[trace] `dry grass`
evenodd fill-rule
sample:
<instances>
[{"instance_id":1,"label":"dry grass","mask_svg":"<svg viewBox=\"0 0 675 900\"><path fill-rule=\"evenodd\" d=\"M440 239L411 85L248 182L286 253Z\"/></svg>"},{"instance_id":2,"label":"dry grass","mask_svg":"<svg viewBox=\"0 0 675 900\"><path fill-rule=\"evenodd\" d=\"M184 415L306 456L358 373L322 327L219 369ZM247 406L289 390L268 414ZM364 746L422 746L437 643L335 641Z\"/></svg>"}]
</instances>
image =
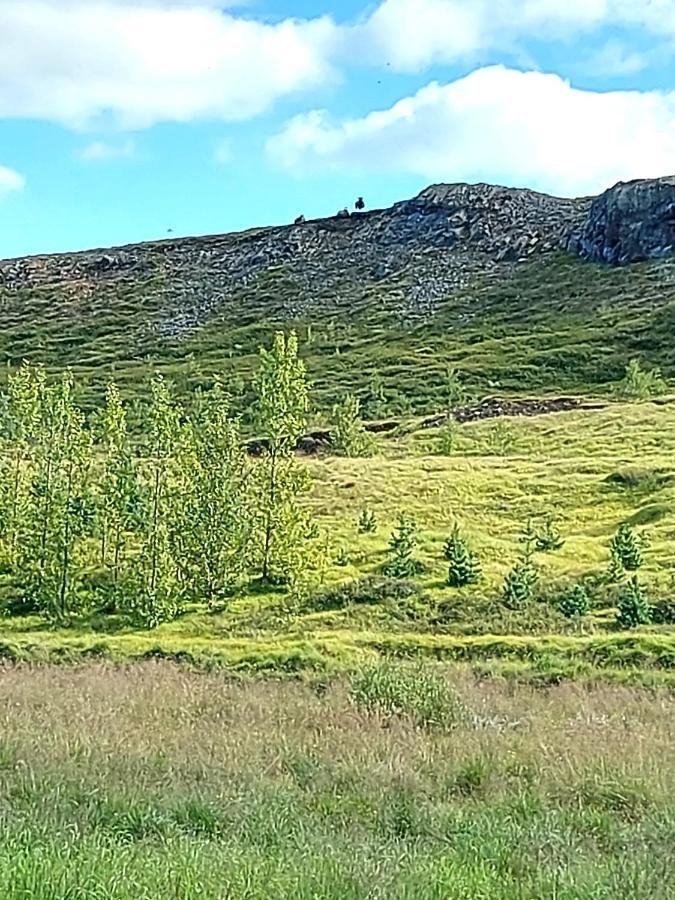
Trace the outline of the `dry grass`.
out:
<instances>
[{"instance_id":1,"label":"dry grass","mask_svg":"<svg viewBox=\"0 0 675 900\"><path fill-rule=\"evenodd\" d=\"M0 897L58 898L329 897L675 897L668 860L675 827L675 696L633 688L563 685L543 691L447 673L469 715L454 729L419 729L406 718L385 719L359 711L351 701L348 680L311 684L264 680L236 682L217 674L194 674L162 662L126 668L5 667L0 674Z\"/></svg>"}]
</instances>

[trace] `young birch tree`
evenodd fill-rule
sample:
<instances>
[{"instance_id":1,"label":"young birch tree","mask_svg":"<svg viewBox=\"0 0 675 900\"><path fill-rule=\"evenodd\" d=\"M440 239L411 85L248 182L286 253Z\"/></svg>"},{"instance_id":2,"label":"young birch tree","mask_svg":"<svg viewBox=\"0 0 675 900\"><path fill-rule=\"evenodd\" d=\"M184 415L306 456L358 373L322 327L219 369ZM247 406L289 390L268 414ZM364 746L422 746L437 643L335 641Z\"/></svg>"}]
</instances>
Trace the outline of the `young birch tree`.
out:
<instances>
[{"instance_id":1,"label":"young birch tree","mask_svg":"<svg viewBox=\"0 0 675 900\"><path fill-rule=\"evenodd\" d=\"M3 407L2 438L0 452L0 538L3 568L12 573L16 572L18 549L23 538L30 499L29 489L31 474L31 465L39 413L39 385L44 376L42 370L36 371L24 364L19 370L9 375Z\"/></svg>"},{"instance_id":2,"label":"young birch tree","mask_svg":"<svg viewBox=\"0 0 675 900\"><path fill-rule=\"evenodd\" d=\"M237 585L245 571L251 537L252 521L250 495L251 465L243 448L238 423L230 417L229 399L221 384L217 383L205 396L194 419L186 428L178 469L178 509L174 538L175 550L185 596L191 600L206 601L211 607L224 599Z\"/></svg>"},{"instance_id":3,"label":"young birch tree","mask_svg":"<svg viewBox=\"0 0 675 900\"><path fill-rule=\"evenodd\" d=\"M177 446L181 436L180 412L167 385L161 375L156 375L150 383L151 397L148 412L149 441L147 462L148 504L143 524L141 553L136 561L136 574L134 589L129 598L132 613L149 627L154 627L163 621L175 617L179 610L178 588L175 562L172 551L172 535L175 493L172 489L172 479Z\"/></svg>"},{"instance_id":4,"label":"young birch tree","mask_svg":"<svg viewBox=\"0 0 675 900\"><path fill-rule=\"evenodd\" d=\"M100 563L109 575L109 586L113 603L117 606L126 580L125 566L128 560L128 535L137 523L140 497L137 462L131 446L127 423L127 415L117 387L113 382L107 387L105 407L98 422L98 434L103 457L101 474L97 492L100 544Z\"/></svg>"},{"instance_id":5,"label":"young birch tree","mask_svg":"<svg viewBox=\"0 0 675 900\"><path fill-rule=\"evenodd\" d=\"M21 572L25 577L29 595L48 616L63 622L79 609L78 581L79 569L84 560L83 538L91 521L92 512L89 494L89 476L91 460L91 439L85 428L85 416L75 403L72 372L66 371L57 385L48 388L43 378L38 379L39 417L36 433L29 522L22 550Z\"/></svg>"},{"instance_id":6,"label":"young birch tree","mask_svg":"<svg viewBox=\"0 0 675 900\"><path fill-rule=\"evenodd\" d=\"M255 514L256 542L252 557L253 565L264 582L290 583L301 573L306 559L306 544L311 532L311 521L308 513L300 503L300 495L310 487L307 470L296 461L294 452L298 439L306 426L309 402L305 368L298 356L297 335L277 333L271 350L260 349L260 367L256 382L258 425L267 444L256 470L255 485L256 510Z\"/></svg>"}]
</instances>

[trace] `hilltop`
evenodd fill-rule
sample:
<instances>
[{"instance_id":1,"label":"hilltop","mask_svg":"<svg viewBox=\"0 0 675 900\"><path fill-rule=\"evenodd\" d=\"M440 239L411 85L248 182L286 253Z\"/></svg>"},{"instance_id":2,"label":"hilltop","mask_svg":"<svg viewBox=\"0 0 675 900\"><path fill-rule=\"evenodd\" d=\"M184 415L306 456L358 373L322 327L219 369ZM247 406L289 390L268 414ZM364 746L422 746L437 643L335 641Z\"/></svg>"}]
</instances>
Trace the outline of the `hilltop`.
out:
<instances>
[{"instance_id":1,"label":"hilltop","mask_svg":"<svg viewBox=\"0 0 675 900\"><path fill-rule=\"evenodd\" d=\"M368 400L374 380L388 395L391 406L425 412L435 407L446 364L461 366L477 392L525 390L596 392L617 378L629 357L639 354L670 371L675 364L669 337L675 317L675 268L671 254L675 238L675 178L619 184L598 198L562 199L530 191L477 184L436 185L390 208L232 234L161 241L101 250L0 261L0 355L11 364L25 358L51 366L71 365L90 382L92 402L112 371L132 396L150 367L163 369L185 389L208 381L215 370L236 373L242 398L255 351L275 327L297 327L323 404L348 385Z\"/></svg>"}]
</instances>

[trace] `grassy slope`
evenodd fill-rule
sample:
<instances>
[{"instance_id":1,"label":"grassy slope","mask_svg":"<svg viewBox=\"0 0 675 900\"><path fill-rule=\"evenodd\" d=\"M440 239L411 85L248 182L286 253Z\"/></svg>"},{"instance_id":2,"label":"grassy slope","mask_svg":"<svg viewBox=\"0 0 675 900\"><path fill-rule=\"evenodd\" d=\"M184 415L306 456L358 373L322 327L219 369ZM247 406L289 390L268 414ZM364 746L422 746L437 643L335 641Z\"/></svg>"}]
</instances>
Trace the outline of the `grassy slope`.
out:
<instances>
[{"instance_id":1,"label":"grassy slope","mask_svg":"<svg viewBox=\"0 0 675 900\"><path fill-rule=\"evenodd\" d=\"M518 671L524 666L544 673L594 673L599 667L614 674L649 673L654 680L671 681L675 667L675 632L662 625L627 633L613 631L615 593L600 584L595 590L593 614L581 630L558 614L552 602L557 588L607 570L609 537L621 521L628 520L645 527L651 540L642 577L653 596L668 596L672 588L675 487L672 462L675 449L675 403L638 405L612 405L600 411L582 411L529 419L493 420L462 427L455 457L438 456L439 433L411 428L408 434L382 440L378 457L362 460L327 458L309 462L315 482L310 500L325 531L331 536L323 579L330 585L377 571L384 557L389 533L399 510L414 512L423 530L422 555L429 571L420 578L422 598L322 612L312 611L311 600L296 606L284 595L253 594L236 599L228 611L213 613L197 608L178 621L146 633L118 630L106 619L55 633L37 619L7 618L2 629L4 655L11 657L55 659L102 653L120 659L160 653L200 664L293 670L305 668L343 668L374 652L427 655L481 661L501 660L500 666ZM519 552L518 537L529 517L555 509L567 542L560 552L539 555L547 597L525 613L507 612L499 602L500 583ZM456 515L484 562L484 583L476 589L457 591L446 588L442 544ZM376 535L357 535L356 519L364 507L375 510L380 525ZM494 455L494 433L506 427L511 438L507 455ZM631 487L606 481L612 475L636 474Z\"/></svg>"},{"instance_id":2,"label":"grassy slope","mask_svg":"<svg viewBox=\"0 0 675 900\"><path fill-rule=\"evenodd\" d=\"M377 371L385 384L392 409L430 410L437 407L445 365L452 363L466 372L471 386L477 393L496 389L512 393L526 390L596 392L618 377L628 359L637 354L675 374L675 358L671 338L675 316L675 262L653 262L617 269L594 266L562 254L532 260L517 267L513 277L487 277L448 298L428 322L411 326L401 321L394 298L403 280L366 283L335 307L328 299L312 309L311 321L292 321L304 337L311 325L311 339L304 349L321 407L350 387L367 398L370 379ZM25 358L55 367L70 365L92 385L87 398L93 403L113 371L128 396L139 396L143 379L154 366L173 376L181 391L208 381L214 371L225 371L245 380L253 370L257 348L284 319L281 311L297 289L287 281L281 267L260 278L193 334L182 339L161 337L147 325L162 318L161 284L140 281L102 282L94 296L66 301L61 290L50 285L13 294L0 288L0 358L16 363ZM242 407L247 405L243 388Z\"/></svg>"},{"instance_id":3,"label":"grassy slope","mask_svg":"<svg viewBox=\"0 0 675 900\"><path fill-rule=\"evenodd\" d=\"M301 900L446 900L553 897L563 900L654 900L673 897L672 840L675 823L675 707L672 697L640 690L613 687L592 691L569 685L543 692L454 676L452 683L468 714L454 730L419 728L402 716L386 721L351 703L346 682L313 686L275 682L234 684L215 674L195 676L165 664L148 664L121 671L95 666L75 670L14 668L0 671L0 894L4 900L158 900L297 898Z\"/></svg>"}]
</instances>

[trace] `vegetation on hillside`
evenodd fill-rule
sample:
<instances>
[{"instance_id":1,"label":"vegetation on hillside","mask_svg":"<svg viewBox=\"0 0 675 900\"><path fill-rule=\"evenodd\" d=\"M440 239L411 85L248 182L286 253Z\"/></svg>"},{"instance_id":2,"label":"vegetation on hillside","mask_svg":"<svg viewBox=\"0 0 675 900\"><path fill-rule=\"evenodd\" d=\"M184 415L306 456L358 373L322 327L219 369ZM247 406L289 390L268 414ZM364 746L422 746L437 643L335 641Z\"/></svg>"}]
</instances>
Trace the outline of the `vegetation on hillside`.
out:
<instances>
[{"instance_id":1,"label":"vegetation on hillside","mask_svg":"<svg viewBox=\"0 0 675 900\"><path fill-rule=\"evenodd\" d=\"M284 279L282 267L253 282L221 309L215 308L203 325L187 335L171 336L157 324L172 317L162 285L145 276L95 283L92 296L85 300L55 284L15 290L0 286L0 357L16 367L26 360L58 373L68 365L73 369L85 408L101 404L109 381L114 379L126 400L144 400L146 382L157 372L173 383L183 401L197 388L208 389L219 372L227 384L234 410L242 415L245 427L251 424L252 388L260 344L269 344L275 329L295 329L314 390L314 405L327 413L350 392L360 400L364 418L439 411L449 402L448 368L462 371L463 390L473 395L570 392L596 394L612 391L632 359L641 358L647 369L658 365L668 377L675 375L675 357L671 340L675 319L675 281L673 260L652 261L619 268L592 265L565 254L553 254L490 273L447 296L427 318L410 322L400 315L400 295L407 285L405 272L395 279L368 280L336 299L310 303L311 313L291 312L303 309L309 301Z\"/></svg>"}]
</instances>

